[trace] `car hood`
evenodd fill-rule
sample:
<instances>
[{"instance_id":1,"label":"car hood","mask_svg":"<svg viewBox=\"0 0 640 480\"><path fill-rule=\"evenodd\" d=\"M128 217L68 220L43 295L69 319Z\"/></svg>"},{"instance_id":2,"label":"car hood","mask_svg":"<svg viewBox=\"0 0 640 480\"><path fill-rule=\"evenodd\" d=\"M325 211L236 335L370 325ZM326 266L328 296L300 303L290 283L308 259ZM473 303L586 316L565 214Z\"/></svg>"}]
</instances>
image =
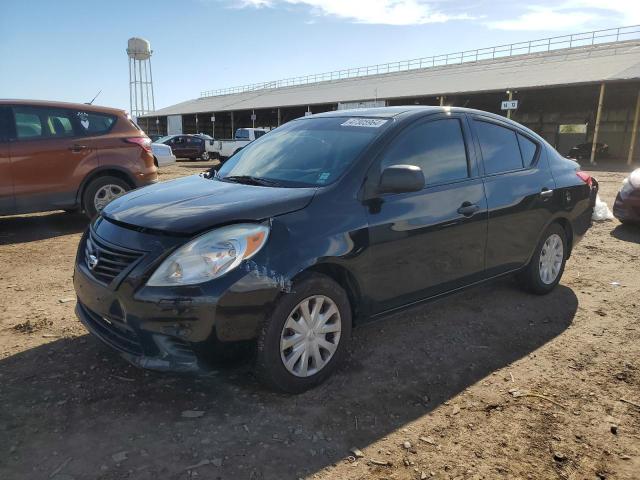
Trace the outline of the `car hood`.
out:
<instances>
[{"instance_id":1,"label":"car hood","mask_svg":"<svg viewBox=\"0 0 640 480\"><path fill-rule=\"evenodd\" d=\"M317 188L285 188L248 185L211 179L200 175L195 175L170 181L159 183L133 191L114 200L103 210L102 215L106 218L132 226L169 233L191 235L211 228L217 225L245 221L258 221L304 208L313 197Z\"/></svg>"}]
</instances>

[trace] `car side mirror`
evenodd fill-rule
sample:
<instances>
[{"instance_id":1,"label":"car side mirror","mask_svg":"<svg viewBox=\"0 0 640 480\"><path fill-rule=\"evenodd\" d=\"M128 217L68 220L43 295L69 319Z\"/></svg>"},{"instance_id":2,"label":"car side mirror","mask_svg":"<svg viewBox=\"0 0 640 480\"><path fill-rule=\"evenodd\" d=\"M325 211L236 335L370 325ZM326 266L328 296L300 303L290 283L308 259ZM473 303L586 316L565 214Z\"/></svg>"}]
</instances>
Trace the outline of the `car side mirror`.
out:
<instances>
[{"instance_id":1,"label":"car side mirror","mask_svg":"<svg viewBox=\"0 0 640 480\"><path fill-rule=\"evenodd\" d=\"M381 176L378 188L378 193L401 193L418 191L424 188L425 182L424 176L421 168L413 165L392 165L384 169Z\"/></svg>"}]
</instances>

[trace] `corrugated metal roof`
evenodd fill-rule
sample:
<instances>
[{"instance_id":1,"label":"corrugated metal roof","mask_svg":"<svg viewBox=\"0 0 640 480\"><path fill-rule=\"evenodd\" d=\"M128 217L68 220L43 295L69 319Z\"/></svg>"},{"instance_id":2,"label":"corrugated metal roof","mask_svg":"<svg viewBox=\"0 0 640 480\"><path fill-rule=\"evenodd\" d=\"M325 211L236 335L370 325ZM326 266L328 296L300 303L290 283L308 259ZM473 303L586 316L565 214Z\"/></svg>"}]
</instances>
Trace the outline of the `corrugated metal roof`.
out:
<instances>
[{"instance_id":1,"label":"corrugated metal roof","mask_svg":"<svg viewBox=\"0 0 640 480\"><path fill-rule=\"evenodd\" d=\"M624 80L640 79L640 41L617 42L524 55L416 70L272 89L194 99L161 109L145 116L185 114L308 105L378 99L445 95L514 89L520 89Z\"/></svg>"}]
</instances>

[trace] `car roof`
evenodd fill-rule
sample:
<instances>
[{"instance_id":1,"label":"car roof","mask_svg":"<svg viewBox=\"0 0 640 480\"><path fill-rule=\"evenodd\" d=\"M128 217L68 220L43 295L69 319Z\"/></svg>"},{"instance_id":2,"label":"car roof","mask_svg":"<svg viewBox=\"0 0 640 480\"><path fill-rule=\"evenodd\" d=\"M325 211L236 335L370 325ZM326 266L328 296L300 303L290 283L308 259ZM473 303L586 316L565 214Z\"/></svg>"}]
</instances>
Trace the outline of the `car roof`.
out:
<instances>
[{"instance_id":1,"label":"car roof","mask_svg":"<svg viewBox=\"0 0 640 480\"><path fill-rule=\"evenodd\" d=\"M62 102L58 101L39 100L17 99L0 99L0 105L14 105L31 106L46 107L61 108L74 109L86 111L92 111L105 113L120 114L124 113L125 110L109 107L94 105L90 105L83 103Z\"/></svg>"}]
</instances>

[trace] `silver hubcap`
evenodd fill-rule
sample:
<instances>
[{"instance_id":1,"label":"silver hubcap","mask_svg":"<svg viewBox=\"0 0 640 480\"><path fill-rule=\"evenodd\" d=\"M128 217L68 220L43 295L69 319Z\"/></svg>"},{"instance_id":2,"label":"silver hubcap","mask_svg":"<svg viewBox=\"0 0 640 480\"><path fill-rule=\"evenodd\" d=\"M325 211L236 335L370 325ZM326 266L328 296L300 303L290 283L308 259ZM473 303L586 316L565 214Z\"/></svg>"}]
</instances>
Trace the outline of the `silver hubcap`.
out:
<instances>
[{"instance_id":1,"label":"silver hubcap","mask_svg":"<svg viewBox=\"0 0 640 480\"><path fill-rule=\"evenodd\" d=\"M121 186L113 184L107 184L98 189L95 195L94 200L94 205L97 212L99 212L110 202L117 197L126 192Z\"/></svg>"},{"instance_id":2,"label":"silver hubcap","mask_svg":"<svg viewBox=\"0 0 640 480\"><path fill-rule=\"evenodd\" d=\"M209 156L208 152L206 152L201 155L202 160L207 161L205 160L209 160Z\"/></svg>"},{"instance_id":3,"label":"silver hubcap","mask_svg":"<svg viewBox=\"0 0 640 480\"><path fill-rule=\"evenodd\" d=\"M328 297L321 295L316 295L304 299L292 310L286 321L281 334L280 348L282 361L286 369L295 376L302 377L308 377L317 373L329 363L338 346L341 333L341 318L336 304Z\"/></svg>"},{"instance_id":4,"label":"silver hubcap","mask_svg":"<svg viewBox=\"0 0 640 480\"><path fill-rule=\"evenodd\" d=\"M553 234L547 238L541 250L539 261L539 267L540 277L543 283L550 284L554 282L559 274L563 259L563 255L564 253L562 240L558 234Z\"/></svg>"}]
</instances>

